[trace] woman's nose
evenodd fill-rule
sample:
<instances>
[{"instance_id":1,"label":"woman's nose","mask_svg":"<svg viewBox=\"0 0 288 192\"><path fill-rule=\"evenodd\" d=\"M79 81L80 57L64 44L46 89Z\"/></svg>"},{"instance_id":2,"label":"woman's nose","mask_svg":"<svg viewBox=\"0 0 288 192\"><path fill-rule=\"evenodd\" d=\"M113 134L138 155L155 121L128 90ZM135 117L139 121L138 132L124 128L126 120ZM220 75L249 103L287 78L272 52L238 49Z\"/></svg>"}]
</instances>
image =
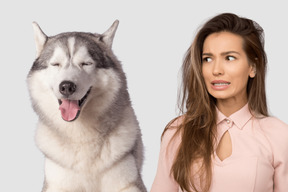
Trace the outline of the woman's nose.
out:
<instances>
[{"instance_id":1,"label":"woman's nose","mask_svg":"<svg viewBox=\"0 0 288 192\"><path fill-rule=\"evenodd\" d=\"M224 73L222 62L218 59L214 61L213 70L212 72L214 76L217 76L225 74Z\"/></svg>"}]
</instances>

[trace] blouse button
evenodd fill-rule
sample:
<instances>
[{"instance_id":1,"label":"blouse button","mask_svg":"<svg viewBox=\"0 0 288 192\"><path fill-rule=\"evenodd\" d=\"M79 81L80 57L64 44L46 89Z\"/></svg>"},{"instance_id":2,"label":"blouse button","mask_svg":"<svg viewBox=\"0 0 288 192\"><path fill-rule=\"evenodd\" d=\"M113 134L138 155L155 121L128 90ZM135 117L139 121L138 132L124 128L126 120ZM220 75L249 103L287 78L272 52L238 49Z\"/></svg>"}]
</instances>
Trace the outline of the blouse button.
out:
<instances>
[{"instance_id":1,"label":"blouse button","mask_svg":"<svg viewBox=\"0 0 288 192\"><path fill-rule=\"evenodd\" d=\"M230 127L231 129L232 125L233 125L231 120L227 118L228 119L225 119L226 122L229 128Z\"/></svg>"}]
</instances>

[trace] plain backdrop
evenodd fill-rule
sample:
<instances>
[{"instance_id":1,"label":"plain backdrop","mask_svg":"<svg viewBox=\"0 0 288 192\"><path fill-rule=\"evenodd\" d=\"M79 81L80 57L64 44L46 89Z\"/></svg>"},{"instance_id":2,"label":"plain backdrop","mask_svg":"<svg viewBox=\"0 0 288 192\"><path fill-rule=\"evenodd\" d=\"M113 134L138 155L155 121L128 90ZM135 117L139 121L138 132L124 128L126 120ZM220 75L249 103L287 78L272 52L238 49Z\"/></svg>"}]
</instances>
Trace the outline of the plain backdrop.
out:
<instances>
[{"instance_id":1,"label":"plain backdrop","mask_svg":"<svg viewBox=\"0 0 288 192\"><path fill-rule=\"evenodd\" d=\"M113 50L123 65L128 81L129 90L132 102L142 130L145 149L145 160L142 173L146 188L150 190L157 168L160 139L161 134L166 124L179 113L176 106L177 101L178 77L184 54L192 41L196 31L205 21L219 13L230 12L255 20L264 28L266 41L265 48L268 56L267 91L268 103L271 115L275 116L287 123L288 93L287 87L288 81L288 62L287 58L288 34L287 20L288 16L287 7L285 1L242 0L236 1L213 0L209 1L178 0L174 1L163 0L139 1L134 0L70 1L65 0L35 1L12 0L0 3L0 23L1 73L0 77L1 87L0 99L1 103L0 166L0 191L17 192L15 191L36 192L41 191L44 175L44 157L35 145L34 139L37 117L32 109L26 83L26 77L35 58L35 47L32 26L32 21L37 21L47 35L53 35L68 31L81 31L103 33L117 18L120 23L114 39Z\"/></svg>"}]
</instances>

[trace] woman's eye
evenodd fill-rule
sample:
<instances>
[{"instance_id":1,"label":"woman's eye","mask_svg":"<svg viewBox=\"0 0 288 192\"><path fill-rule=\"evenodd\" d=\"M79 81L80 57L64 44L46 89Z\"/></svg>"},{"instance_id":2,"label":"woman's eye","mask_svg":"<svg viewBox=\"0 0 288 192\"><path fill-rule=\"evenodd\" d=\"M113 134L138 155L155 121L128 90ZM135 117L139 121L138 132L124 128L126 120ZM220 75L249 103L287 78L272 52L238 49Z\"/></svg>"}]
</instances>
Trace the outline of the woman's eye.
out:
<instances>
[{"instance_id":1,"label":"woman's eye","mask_svg":"<svg viewBox=\"0 0 288 192\"><path fill-rule=\"evenodd\" d=\"M203 57L203 62L211 62L213 60L209 57L205 57L204 59Z\"/></svg>"},{"instance_id":2,"label":"woman's eye","mask_svg":"<svg viewBox=\"0 0 288 192\"><path fill-rule=\"evenodd\" d=\"M228 56L225 58L229 61L232 61L236 59L234 56Z\"/></svg>"}]
</instances>

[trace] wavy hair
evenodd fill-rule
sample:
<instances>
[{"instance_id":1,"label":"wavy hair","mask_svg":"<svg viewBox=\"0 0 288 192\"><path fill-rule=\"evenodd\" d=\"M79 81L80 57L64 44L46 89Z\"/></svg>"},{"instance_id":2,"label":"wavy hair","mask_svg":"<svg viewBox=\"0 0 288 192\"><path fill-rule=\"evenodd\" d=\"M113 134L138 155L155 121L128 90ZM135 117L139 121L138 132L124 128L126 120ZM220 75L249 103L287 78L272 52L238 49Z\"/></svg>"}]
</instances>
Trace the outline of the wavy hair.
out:
<instances>
[{"instance_id":1,"label":"wavy hair","mask_svg":"<svg viewBox=\"0 0 288 192\"><path fill-rule=\"evenodd\" d=\"M203 45L205 40L210 34L225 31L241 36L243 39L243 48L248 58L249 63L254 66L257 72L255 77L248 80L247 88L248 106L253 115L257 115L268 116L265 88L265 79L267 58L264 49L264 31L256 22L246 18L240 17L231 13L224 13L214 17L206 22L196 35L194 40L185 55L182 67L182 88L179 97L179 108L184 117L181 125L177 127L176 135L181 134L182 139L171 169L171 173L176 181L180 186L182 190L189 192L192 190L196 192L205 192L209 191L212 179L212 157L214 150L216 127L216 120L217 116L216 109L216 99L208 93L202 74L202 59ZM162 135L163 136L166 130L171 126L171 121L166 127Z\"/></svg>"}]
</instances>

